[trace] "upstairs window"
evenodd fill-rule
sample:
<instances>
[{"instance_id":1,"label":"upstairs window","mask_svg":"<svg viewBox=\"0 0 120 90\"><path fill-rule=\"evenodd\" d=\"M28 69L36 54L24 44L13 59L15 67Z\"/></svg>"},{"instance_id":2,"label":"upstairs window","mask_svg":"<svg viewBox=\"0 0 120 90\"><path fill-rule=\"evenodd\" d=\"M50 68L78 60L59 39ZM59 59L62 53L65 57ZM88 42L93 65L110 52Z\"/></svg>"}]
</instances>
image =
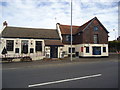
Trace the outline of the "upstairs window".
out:
<instances>
[{"instance_id":1,"label":"upstairs window","mask_svg":"<svg viewBox=\"0 0 120 90\"><path fill-rule=\"evenodd\" d=\"M94 31L98 31L98 27L96 26L94 26Z\"/></svg>"},{"instance_id":2,"label":"upstairs window","mask_svg":"<svg viewBox=\"0 0 120 90\"><path fill-rule=\"evenodd\" d=\"M81 33L78 33L78 35L81 35Z\"/></svg>"},{"instance_id":3,"label":"upstairs window","mask_svg":"<svg viewBox=\"0 0 120 90\"><path fill-rule=\"evenodd\" d=\"M99 42L98 38L98 34L94 34L93 38L94 42L94 44L98 44L99 43L98 40Z\"/></svg>"},{"instance_id":4,"label":"upstairs window","mask_svg":"<svg viewBox=\"0 0 120 90\"><path fill-rule=\"evenodd\" d=\"M42 41L36 41L36 53L38 51L42 51Z\"/></svg>"},{"instance_id":5,"label":"upstairs window","mask_svg":"<svg viewBox=\"0 0 120 90\"><path fill-rule=\"evenodd\" d=\"M66 41L71 42L71 35L66 35ZM72 42L73 40L73 35L72 37Z\"/></svg>"},{"instance_id":6,"label":"upstairs window","mask_svg":"<svg viewBox=\"0 0 120 90\"><path fill-rule=\"evenodd\" d=\"M6 40L6 47L7 51L13 51L14 47L14 40Z\"/></svg>"},{"instance_id":7,"label":"upstairs window","mask_svg":"<svg viewBox=\"0 0 120 90\"><path fill-rule=\"evenodd\" d=\"M70 41L70 35L66 35L66 41Z\"/></svg>"}]
</instances>

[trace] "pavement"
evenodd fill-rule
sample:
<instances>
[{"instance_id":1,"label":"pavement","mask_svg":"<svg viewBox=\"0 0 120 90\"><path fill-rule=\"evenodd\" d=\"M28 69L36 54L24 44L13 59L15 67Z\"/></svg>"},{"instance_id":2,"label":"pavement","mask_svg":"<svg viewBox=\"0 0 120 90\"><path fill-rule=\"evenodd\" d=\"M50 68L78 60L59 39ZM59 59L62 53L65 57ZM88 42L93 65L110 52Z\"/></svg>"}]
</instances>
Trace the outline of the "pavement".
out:
<instances>
[{"instance_id":1,"label":"pavement","mask_svg":"<svg viewBox=\"0 0 120 90\"><path fill-rule=\"evenodd\" d=\"M106 61L120 61L119 56L120 58L120 55L118 54L110 54L109 57L97 57L99 58L95 57L97 58L92 57L84 58L80 58L76 57L78 58L73 57L73 59L71 62L70 58L56 59L48 59L40 60L29 62L30 61L22 62L18 61L14 62L16 61L10 62L6 62L2 63L2 67L3 69L8 68L8 69L13 68L20 68L23 67L25 68L29 67L27 68L31 67L35 67L38 66L36 67L40 66L51 65L56 64L54 65L60 64L73 63L77 63L78 62L83 63L87 62L90 63L88 62L93 63L91 62L95 63L93 62Z\"/></svg>"},{"instance_id":2,"label":"pavement","mask_svg":"<svg viewBox=\"0 0 120 90\"><path fill-rule=\"evenodd\" d=\"M2 66L2 82L3 88L118 88L118 71L119 55L115 54L111 54L108 58L73 58L73 59L72 63L69 58L65 58L64 60L41 60L30 62L21 62L3 63ZM29 87L32 86L33 84L33 87Z\"/></svg>"}]
</instances>

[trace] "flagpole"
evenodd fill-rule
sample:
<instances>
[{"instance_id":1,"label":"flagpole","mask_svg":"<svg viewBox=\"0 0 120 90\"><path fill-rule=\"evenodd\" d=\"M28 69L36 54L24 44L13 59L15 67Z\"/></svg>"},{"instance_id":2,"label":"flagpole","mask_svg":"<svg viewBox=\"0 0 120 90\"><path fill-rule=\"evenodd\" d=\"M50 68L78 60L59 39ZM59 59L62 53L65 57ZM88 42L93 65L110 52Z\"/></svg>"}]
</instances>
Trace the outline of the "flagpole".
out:
<instances>
[{"instance_id":1,"label":"flagpole","mask_svg":"<svg viewBox=\"0 0 120 90\"><path fill-rule=\"evenodd\" d=\"M73 42L72 37L72 0L71 1L71 62L72 60L72 40Z\"/></svg>"}]
</instances>

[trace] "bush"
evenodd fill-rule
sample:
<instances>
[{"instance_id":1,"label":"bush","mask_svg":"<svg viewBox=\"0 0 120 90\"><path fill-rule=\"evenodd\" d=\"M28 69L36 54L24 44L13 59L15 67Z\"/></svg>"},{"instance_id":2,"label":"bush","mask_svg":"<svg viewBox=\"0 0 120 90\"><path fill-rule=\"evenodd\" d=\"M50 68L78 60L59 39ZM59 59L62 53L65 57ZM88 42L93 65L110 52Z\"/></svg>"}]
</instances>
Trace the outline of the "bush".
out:
<instances>
[{"instance_id":1,"label":"bush","mask_svg":"<svg viewBox=\"0 0 120 90\"><path fill-rule=\"evenodd\" d=\"M109 51L109 52L113 52L120 51L120 41L109 41L108 45Z\"/></svg>"}]
</instances>

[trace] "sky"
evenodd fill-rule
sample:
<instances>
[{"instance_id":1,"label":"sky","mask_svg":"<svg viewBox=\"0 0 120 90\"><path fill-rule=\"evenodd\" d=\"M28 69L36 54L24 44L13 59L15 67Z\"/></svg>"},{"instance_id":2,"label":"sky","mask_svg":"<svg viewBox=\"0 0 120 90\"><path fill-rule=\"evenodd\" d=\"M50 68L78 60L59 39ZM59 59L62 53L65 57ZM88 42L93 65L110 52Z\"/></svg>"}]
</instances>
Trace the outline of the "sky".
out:
<instances>
[{"instance_id":1,"label":"sky","mask_svg":"<svg viewBox=\"0 0 120 90\"><path fill-rule=\"evenodd\" d=\"M10 26L20 27L39 28L44 28L55 29L56 27L56 23L64 24L66 25L70 25L71 23L71 6L70 1L72 0L0 0L0 31L2 31L3 23L5 21L7 21L9 27ZM96 16L109 32L109 41L112 40L114 40L118 35L118 4L119 6L118 1L120 0L73 0L72 7L73 5L72 14L73 25L75 25L80 26ZM120 31L119 34L120 36Z\"/></svg>"}]
</instances>

